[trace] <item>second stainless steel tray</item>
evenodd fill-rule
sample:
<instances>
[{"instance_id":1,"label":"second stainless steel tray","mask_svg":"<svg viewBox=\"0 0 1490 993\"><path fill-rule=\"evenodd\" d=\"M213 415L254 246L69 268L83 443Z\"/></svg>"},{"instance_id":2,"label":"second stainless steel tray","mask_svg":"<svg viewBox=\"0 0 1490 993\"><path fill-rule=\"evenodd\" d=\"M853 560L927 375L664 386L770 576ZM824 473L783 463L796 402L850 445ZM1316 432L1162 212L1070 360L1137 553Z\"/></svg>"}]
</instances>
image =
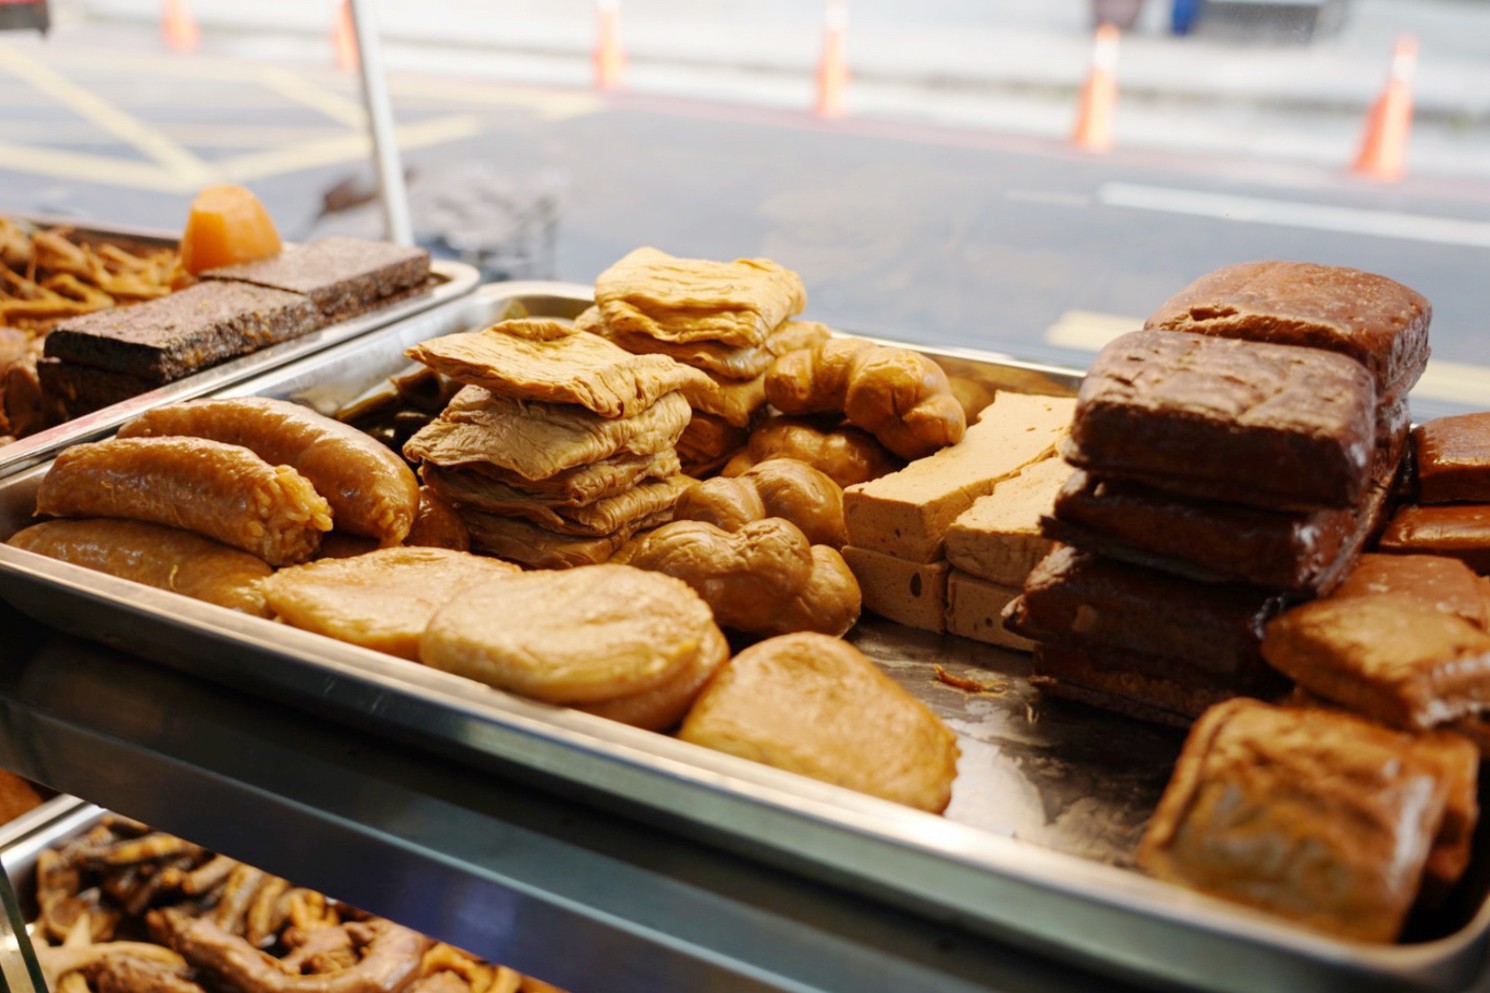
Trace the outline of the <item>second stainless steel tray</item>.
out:
<instances>
[{"instance_id":1,"label":"second stainless steel tray","mask_svg":"<svg viewBox=\"0 0 1490 993\"><path fill-rule=\"evenodd\" d=\"M580 713L515 698L445 673L0 546L0 593L24 611L55 625L290 705L425 746L472 764L514 769L557 789L580 789L670 824L683 823L694 836L916 913L993 936L1022 940L1071 960L1130 976L1216 990L1462 990L1479 970L1490 913L1484 903L1488 871L1482 856L1456 910L1416 921L1410 943L1393 947L1356 945L1302 933L1287 924L1151 880L1127 868L1133 846L1166 779L1181 738L1175 733L1074 706L1041 704L1028 686L1023 657L955 637L928 635L869 618L854 631L853 640L957 731L963 752L952 806L942 819ZM222 391L222 395L264 395L294 399L332 413L407 365L402 350L418 341L518 314L573 316L587 303L587 288L560 284L504 284L482 288L464 300ZM996 388L1068 393L1077 375L985 354L934 352L965 391ZM44 466L0 483L0 538L25 525ZM935 663L954 673L1003 678L1004 692L972 696L933 680Z\"/></svg>"},{"instance_id":2,"label":"second stainless steel tray","mask_svg":"<svg viewBox=\"0 0 1490 993\"><path fill-rule=\"evenodd\" d=\"M99 438L145 410L159 405L203 396L278 366L284 365L463 296L475 288L481 279L479 271L464 262L434 259L430 268L437 281L428 289L378 309L212 367L201 372L0 447L0 477L46 461L69 445ZM149 245L174 244L166 233L121 227L97 226L80 222L68 225L84 240L116 240ZM51 218L22 218L38 223L54 224L63 223Z\"/></svg>"}]
</instances>

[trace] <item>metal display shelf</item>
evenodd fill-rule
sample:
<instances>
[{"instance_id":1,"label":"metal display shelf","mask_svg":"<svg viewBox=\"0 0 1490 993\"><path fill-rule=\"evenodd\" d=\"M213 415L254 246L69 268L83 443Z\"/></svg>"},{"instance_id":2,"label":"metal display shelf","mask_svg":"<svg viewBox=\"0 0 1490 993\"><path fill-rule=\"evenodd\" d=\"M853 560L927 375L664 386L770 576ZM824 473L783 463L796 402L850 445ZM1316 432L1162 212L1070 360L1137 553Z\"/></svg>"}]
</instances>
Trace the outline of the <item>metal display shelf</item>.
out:
<instances>
[{"instance_id":1,"label":"metal display shelf","mask_svg":"<svg viewBox=\"0 0 1490 993\"><path fill-rule=\"evenodd\" d=\"M691 993L695 991L989 991L1027 993L1133 989L1111 979L1054 963L1031 950L972 936L951 923L917 918L795 875L728 854L657 819L571 791L555 794L516 769L482 771L254 698L44 628L0 602L0 629L8 633L0 669L0 766L308 885L576 992Z\"/></svg>"}]
</instances>

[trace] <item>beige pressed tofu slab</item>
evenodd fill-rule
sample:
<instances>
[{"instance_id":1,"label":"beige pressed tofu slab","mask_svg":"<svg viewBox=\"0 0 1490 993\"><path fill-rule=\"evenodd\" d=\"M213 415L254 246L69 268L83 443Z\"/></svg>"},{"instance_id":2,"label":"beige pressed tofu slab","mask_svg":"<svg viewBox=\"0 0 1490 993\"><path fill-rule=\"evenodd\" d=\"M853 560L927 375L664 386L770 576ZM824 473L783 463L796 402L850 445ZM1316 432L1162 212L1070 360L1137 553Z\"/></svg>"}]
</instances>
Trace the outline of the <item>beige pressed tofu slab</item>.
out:
<instances>
[{"instance_id":1,"label":"beige pressed tofu slab","mask_svg":"<svg viewBox=\"0 0 1490 993\"><path fill-rule=\"evenodd\" d=\"M927 564L908 561L874 551L845 545L841 554L860 585L864 608L890 620L912 627L938 632L945 631L948 564L942 561Z\"/></svg>"},{"instance_id":2,"label":"beige pressed tofu slab","mask_svg":"<svg viewBox=\"0 0 1490 993\"><path fill-rule=\"evenodd\" d=\"M1002 623L1002 613L1005 606L1022 592L1022 588L994 584L955 569L948 574L947 585L948 602L945 628L950 633L987 643L1026 652L1032 651L1035 643L1005 629Z\"/></svg>"},{"instance_id":3,"label":"beige pressed tofu slab","mask_svg":"<svg viewBox=\"0 0 1490 993\"><path fill-rule=\"evenodd\" d=\"M946 557L955 568L993 583L1013 587L1021 587L1026 576L1053 546L1053 542L1041 534L1040 517L1052 513L1056 496L1075 469L1058 456L1052 456L1026 466L1013 476L996 484L991 494L979 498L951 524L946 533Z\"/></svg>"},{"instance_id":4,"label":"beige pressed tofu slab","mask_svg":"<svg viewBox=\"0 0 1490 993\"><path fill-rule=\"evenodd\" d=\"M1032 462L1052 456L1060 439L1068 431L1075 408L1075 399L1000 392L968 430L962 441L886 476L847 488L844 500L845 516L851 545L920 563L929 563L943 557L945 534L950 524L978 498L992 492L997 484Z\"/></svg>"}]
</instances>

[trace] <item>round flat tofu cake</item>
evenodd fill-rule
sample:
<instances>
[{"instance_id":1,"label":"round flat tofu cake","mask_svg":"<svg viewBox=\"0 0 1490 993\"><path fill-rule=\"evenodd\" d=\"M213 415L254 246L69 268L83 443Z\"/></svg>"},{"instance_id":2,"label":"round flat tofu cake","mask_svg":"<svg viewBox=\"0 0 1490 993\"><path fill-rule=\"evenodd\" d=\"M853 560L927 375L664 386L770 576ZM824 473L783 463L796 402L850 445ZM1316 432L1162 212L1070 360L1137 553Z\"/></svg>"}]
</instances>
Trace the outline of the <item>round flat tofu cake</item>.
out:
<instances>
[{"instance_id":1,"label":"round flat tofu cake","mask_svg":"<svg viewBox=\"0 0 1490 993\"><path fill-rule=\"evenodd\" d=\"M941 812L949 804L959 750L954 735L932 712L882 672L853 645L819 633L797 633L767 639L741 652L704 690L685 719L678 737L694 743L931 812Z\"/></svg>"},{"instance_id":2,"label":"round flat tofu cake","mask_svg":"<svg viewBox=\"0 0 1490 993\"><path fill-rule=\"evenodd\" d=\"M435 614L421 640L419 660L432 667L462 675L531 698L557 704L594 704L655 689L694 664L697 654L718 642L719 633L708 605L685 583L671 577L626 566L605 564L564 570L529 572L500 578L466 590Z\"/></svg>"},{"instance_id":3,"label":"round flat tofu cake","mask_svg":"<svg viewBox=\"0 0 1490 993\"><path fill-rule=\"evenodd\" d=\"M348 557L326 559L283 569L260 583L269 606L280 620L299 628L408 659L417 660L420 636L435 613L445 604L459 598L466 588L519 571L517 566L495 559L443 548L402 546L379 549Z\"/></svg>"}]
</instances>

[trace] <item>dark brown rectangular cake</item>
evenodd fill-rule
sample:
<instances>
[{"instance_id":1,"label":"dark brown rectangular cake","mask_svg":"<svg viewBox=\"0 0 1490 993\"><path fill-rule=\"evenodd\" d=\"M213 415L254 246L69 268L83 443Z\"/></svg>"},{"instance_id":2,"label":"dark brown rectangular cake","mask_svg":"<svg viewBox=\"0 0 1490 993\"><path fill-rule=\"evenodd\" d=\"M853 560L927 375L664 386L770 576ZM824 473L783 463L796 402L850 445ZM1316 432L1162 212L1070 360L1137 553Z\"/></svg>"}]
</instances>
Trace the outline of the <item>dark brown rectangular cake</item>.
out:
<instances>
[{"instance_id":1,"label":"dark brown rectangular cake","mask_svg":"<svg viewBox=\"0 0 1490 993\"><path fill-rule=\"evenodd\" d=\"M212 270L204 274L205 281L233 281L310 296L327 323L338 321L378 306L383 299L422 285L429 276L430 256L426 249L344 237L330 237L288 249L270 259Z\"/></svg>"},{"instance_id":2,"label":"dark brown rectangular cake","mask_svg":"<svg viewBox=\"0 0 1490 993\"><path fill-rule=\"evenodd\" d=\"M1482 576L1490 573L1490 504L1446 504L1402 507L1388 524L1379 542L1379 550L1390 553L1443 555L1459 559Z\"/></svg>"},{"instance_id":3,"label":"dark brown rectangular cake","mask_svg":"<svg viewBox=\"0 0 1490 993\"><path fill-rule=\"evenodd\" d=\"M152 384L164 384L218 363L308 333L325 323L321 315L307 296L240 283L203 282L170 295L133 306L104 310L64 322L45 338L45 356L132 376Z\"/></svg>"},{"instance_id":4,"label":"dark brown rectangular cake","mask_svg":"<svg viewBox=\"0 0 1490 993\"><path fill-rule=\"evenodd\" d=\"M1229 674L1201 670L1184 659L1120 650L1089 644L1050 643L1034 646L1030 682L1044 694L1070 700L1150 722L1185 728L1210 707L1239 696L1272 698L1287 691L1287 679L1260 661Z\"/></svg>"},{"instance_id":5,"label":"dark brown rectangular cake","mask_svg":"<svg viewBox=\"0 0 1490 993\"><path fill-rule=\"evenodd\" d=\"M1240 582L1281 589L1294 595L1324 595L1345 577L1370 538L1379 532L1390 512L1396 463L1381 452L1377 473L1358 507L1294 511L1270 510L1167 493L1129 480L1102 480L1078 471L1057 494L1053 515L1042 518L1042 532L1052 539L1131 562L1211 582Z\"/></svg>"},{"instance_id":6,"label":"dark brown rectangular cake","mask_svg":"<svg viewBox=\"0 0 1490 993\"><path fill-rule=\"evenodd\" d=\"M37 375L42 388L46 395L61 403L68 418L78 417L110 405L124 401L155 389L158 385L134 376L53 358L42 358L37 365Z\"/></svg>"},{"instance_id":7,"label":"dark brown rectangular cake","mask_svg":"<svg viewBox=\"0 0 1490 993\"><path fill-rule=\"evenodd\" d=\"M1423 503L1448 503L1453 502L1490 503L1490 411L1433 419L1415 428L1412 435L1417 470L1418 498Z\"/></svg>"},{"instance_id":8,"label":"dark brown rectangular cake","mask_svg":"<svg viewBox=\"0 0 1490 993\"><path fill-rule=\"evenodd\" d=\"M1390 399L1405 395L1427 365L1431 306L1421 294L1389 278L1349 268L1285 261L1260 261L1230 265L1204 275L1179 291L1149 317L1144 327L1323 349L1349 355L1372 373L1380 396Z\"/></svg>"},{"instance_id":9,"label":"dark brown rectangular cake","mask_svg":"<svg viewBox=\"0 0 1490 993\"><path fill-rule=\"evenodd\" d=\"M1006 627L1027 638L1044 643L1082 644L1183 660L1191 667L1225 674L1250 671L1262 662L1259 648L1265 623L1285 606L1282 593L1239 584L1210 584L1113 560L1067 546L1058 546L1030 573L1022 595L1005 615Z\"/></svg>"},{"instance_id":10,"label":"dark brown rectangular cake","mask_svg":"<svg viewBox=\"0 0 1490 993\"><path fill-rule=\"evenodd\" d=\"M1348 507L1361 497L1369 479L1377 426L1377 397L1371 376L1355 361L1327 351L1165 331L1139 331L1116 338L1097 357L1081 387L1065 455L1068 461L1103 477L1139 479L1156 488L1203 497L1275 508Z\"/></svg>"},{"instance_id":11,"label":"dark brown rectangular cake","mask_svg":"<svg viewBox=\"0 0 1490 993\"><path fill-rule=\"evenodd\" d=\"M1396 938L1416 897L1428 858L1441 829L1450 785L1440 774L1446 763L1423 755L1428 743L1335 710L1270 706L1254 700L1235 700L1212 709L1195 725L1138 851L1138 865L1156 877L1292 919L1310 929L1354 940L1386 942Z\"/></svg>"}]
</instances>

